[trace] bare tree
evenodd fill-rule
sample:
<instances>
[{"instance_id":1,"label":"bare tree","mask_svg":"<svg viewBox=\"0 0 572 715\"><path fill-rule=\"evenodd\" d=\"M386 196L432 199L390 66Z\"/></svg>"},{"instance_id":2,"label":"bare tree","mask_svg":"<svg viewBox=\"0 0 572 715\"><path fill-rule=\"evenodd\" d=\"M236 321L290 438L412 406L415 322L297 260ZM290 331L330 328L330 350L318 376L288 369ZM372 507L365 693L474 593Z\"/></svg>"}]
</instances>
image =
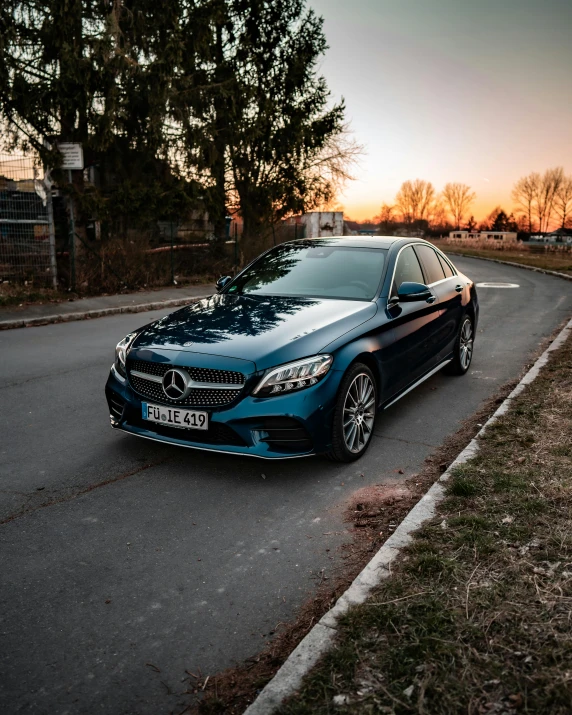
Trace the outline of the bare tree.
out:
<instances>
[{"instance_id":1,"label":"bare tree","mask_svg":"<svg viewBox=\"0 0 572 715\"><path fill-rule=\"evenodd\" d=\"M313 209L332 210L331 206L337 203L338 197L348 181L354 180L353 172L358 166L365 152L364 147L355 140L349 124L347 123L342 127L341 131L328 137L322 150L305 165L305 170L308 183L312 188L311 197L307 203L306 210Z\"/></svg>"},{"instance_id":2,"label":"bare tree","mask_svg":"<svg viewBox=\"0 0 572 715\"><path fill-rule=\"evenodd\" d=\"M541 178L536 201L536 212L540 231L545 232L549 230L552 217L554 212L556 196L564 179L564 172L562 167L558 167L554 169L548 169Z\"/></svg>"},{"instance_id":3,"label":"bare tree","mask_svg":"<svg viewBox=\"0 0 572 715\"><path fill-rule=\"evenodd\" d=\"M384 202L381 207L379 215L374 217L374 221L379 224L386 226L396 220L396 216L395 214L396 208L394 205L390 205Z\"/></svg>"},{"instance_id":4,"label":"bare tree","mask_svg":"<svg viewBox=\"0 0 572 715\"><path fill-rule=\"evenodd\" d=\"M447 230L450 226L449 218L447 208L441 197L439 197L432 206L428 218L433 229L439 229L443 231Z\"/></svg>"},{"instance_id":5,"label":"bare tree","mask_svg":"<svg viewBox=\"0 0 572 715\"><path fill-rule=\"evenodd\" d=\"M447 183L444 188L442 194L444 201L452 216L454 227L459 230L462 221L470 206L476 198L475 192L471 191L471 187L461 183Z\"/></svg>"},{"instance_id":6,"label":"bare tree","mask_svg":"<svg viewBox=\"0 0 572 715\"><path fill-rule=\"evenodd\" d=\"M534 206L541 178L538 173L534 172L527 176L520 178L516 183L513 188L511 196L516 206L516 211L518 215L526 219L528 224L528 232L532 233L534 229L533 217L534 215Z\"/></svg>"},{"instance_id":7,"label":"bare tree","mask_svg":"<svg viewBox=\"0 0 572 715\"><path fill-rule=\"evenodd\" d=\"M542 176L535 171L529 175L518 180L513 189L512 195L518 214L526 216L528 220L529 232L533 232L533 219L536 219L538 231L545 232L549 229L558 202L557 197L565 180L564 172L562 167L548 169Z\"/></svg>"},{"instance_id":8,"label":"bare tree","mask_svg":"<svg viewBox=\"0 0 572 715\"><path fill-rule=\"evenodd\" d=\"M559 219L560 225L563 228L568 228L567 224L571 222L572 216L572 176L565 176L556 192L554 205L555 211Z\"/></svg>"},{"instance_id":9,"label":"bare tree","mask_svg":"<svg viewBox=\"0 0 572 715\"><path fill-rule=\"evenodd\" d=\"M428 220L433 205L435 201L436 193L434 188L431 182L419 179L412 181L404 181L396 196L396 207L401 214L404 222L409 223L419 220Z\"/></svg>"}]
</instances>

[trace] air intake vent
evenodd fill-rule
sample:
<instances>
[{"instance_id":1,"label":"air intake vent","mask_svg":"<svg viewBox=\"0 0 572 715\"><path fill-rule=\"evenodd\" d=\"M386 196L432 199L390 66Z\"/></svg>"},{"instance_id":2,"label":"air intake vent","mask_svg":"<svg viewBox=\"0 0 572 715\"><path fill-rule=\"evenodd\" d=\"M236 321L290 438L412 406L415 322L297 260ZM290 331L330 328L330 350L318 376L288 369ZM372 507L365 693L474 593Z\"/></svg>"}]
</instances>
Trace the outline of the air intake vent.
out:
<instances>
[{"instance_id":1,"label":"air intake vent","mask_svg":"<svg viewBox=\"0 0 572 715\"><path fill-rule=\"evenodd\" d=\"M297 420L287 417L268 417L262 421L259 428L260 434L260 440L267 443L271 446L298 452L303 451L309 451L313 445L309 434L306 430Z\"/></svg>"},{"instance_id":2,"label":"air intake vent","mask_svg":"<svg viewBox=\"0 0 572 715\"><path fill-rule=\"evenodd\" d=\"M110 416L116 420L120 420L122 418L125 405L124 400L118 395L114 392L110 391L109 394L109 402Z\"/></svg>"}]
</instances>

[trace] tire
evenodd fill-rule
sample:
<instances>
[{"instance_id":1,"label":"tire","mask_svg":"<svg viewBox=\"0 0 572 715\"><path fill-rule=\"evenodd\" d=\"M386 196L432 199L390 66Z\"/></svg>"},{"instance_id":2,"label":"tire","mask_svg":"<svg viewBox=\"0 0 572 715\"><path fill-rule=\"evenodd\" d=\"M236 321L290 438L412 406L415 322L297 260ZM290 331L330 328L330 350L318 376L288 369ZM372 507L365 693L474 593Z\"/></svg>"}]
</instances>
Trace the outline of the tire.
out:
<instances>
[{"instance_id":1,"label":"tire","mask_svg":"<svg viewBox=\"0 0 572 715\"><path fill-rule=\"evenodd\" d=\"M377 408L378 399L376 381L370 368L361 363L356 363L350 367L344 376L337 395L332 428L332 446L325 456L332 461L349 463L358 459L363 455L371 443Z\"/></svg>"},{"instance_id":2,"label":"tire","mask_svg":"<svg viewBox=\"0 0 572 715\"><path fill-rule=\"evenodd\" d=\"M457 336L455 343L453 360L443 369L446 374L459 376L465 374L468 370L471 364L474 347L474 324L473 320L469 314L465 314L461 320Z\"/></svg>"}]
</instances>

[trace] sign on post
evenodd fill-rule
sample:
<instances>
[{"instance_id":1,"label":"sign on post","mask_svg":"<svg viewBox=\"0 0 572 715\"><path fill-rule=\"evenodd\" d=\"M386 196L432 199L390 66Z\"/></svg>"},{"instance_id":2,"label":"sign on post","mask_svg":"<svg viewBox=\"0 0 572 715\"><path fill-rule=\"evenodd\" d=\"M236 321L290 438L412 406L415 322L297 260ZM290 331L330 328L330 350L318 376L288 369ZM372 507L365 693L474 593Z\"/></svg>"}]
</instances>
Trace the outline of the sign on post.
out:
<instances>
[{"instance_id":1,"label":"sign on post","mask_svg":"<svg viewBox=\"0 0 572 715\"><path fill-rule=\"evenodd\" d=\"M65 142L58 143L57 147L62 155L63 162L61 168L68 171L68 180L70 185L73 185L71 170L83 170L84 166L83 157L83 149L81 143L76 143ZM73 199L71 195L68 197L69 205L70 243L70 268L71 288L75 290L76 277L75 254L76 237Z\"/></svg>"},{"instance_id":2,"label":"sign on post","mask_svg":"<svg viewBox=\"0 0 572 715\"><path fill-rule=\"evenodd\" d=\"M83 170L84 167L82 143L67 143L58 143L57 147L63 158L63 162L60 168L67 170Z\"/></svg>"}]
</instances>

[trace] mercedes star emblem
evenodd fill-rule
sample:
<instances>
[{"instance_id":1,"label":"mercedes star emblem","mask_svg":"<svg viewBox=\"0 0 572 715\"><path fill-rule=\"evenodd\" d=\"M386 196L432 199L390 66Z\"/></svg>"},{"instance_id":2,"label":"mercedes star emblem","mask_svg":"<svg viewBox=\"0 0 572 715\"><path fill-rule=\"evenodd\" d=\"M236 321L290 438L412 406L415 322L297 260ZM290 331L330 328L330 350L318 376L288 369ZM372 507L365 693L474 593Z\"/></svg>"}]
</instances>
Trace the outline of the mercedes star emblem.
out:
<instances>
[{"instance_id":1,"label":"mercedes star emblem","mask_svg":"<svg viewBox=\"0 0 572 715\"><path fill-rule=\"evenodd\" d=\"M178 368L168 369L163 378L162 383L163 390L167 397L173 400L180 400L187 396L190 388L190 376L184 371Z\"/></svg>"}]
</instances>

